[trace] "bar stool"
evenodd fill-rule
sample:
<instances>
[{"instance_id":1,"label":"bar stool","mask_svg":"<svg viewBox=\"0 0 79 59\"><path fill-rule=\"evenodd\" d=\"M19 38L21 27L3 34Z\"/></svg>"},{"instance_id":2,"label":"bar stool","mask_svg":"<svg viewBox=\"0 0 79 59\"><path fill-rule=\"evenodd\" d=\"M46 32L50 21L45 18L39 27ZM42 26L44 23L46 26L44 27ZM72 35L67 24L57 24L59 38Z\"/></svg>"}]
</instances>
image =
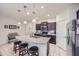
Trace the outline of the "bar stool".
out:
<instances>
[{"instance_id":1,"label":"bar stool","mask_svg":"<svg viewBox=\"0 0 79 59\"><path fill-rule=\"evenodd\" d=\"M19 49L20 47L19 52L19 56L23 56L27 54L28 54L28 43L24 43L20 44L20 45Z\"/></svg>"},{"instance_id":2,"label":"bar stool","mask_svg":"<svg viewBox=\"0 0 79 59\"><path fill-rule=\"evenodd\" d=\"M31 56L39 56L38 47L37 46L33 46L29 48L29 51L28 55Z\"/></svg>"},{"instance_id":3,"label":"bar stool","mask_svg":"<svg viewBox=\"0 0 79 59\"><path fill-rule=\"evenodd\" d=\"M14 49L13 49L16 54L17 50L19 50L19 45L20 45L22 41L17 41L15 42L14 43Z\"/></svg>"}]
</instances>

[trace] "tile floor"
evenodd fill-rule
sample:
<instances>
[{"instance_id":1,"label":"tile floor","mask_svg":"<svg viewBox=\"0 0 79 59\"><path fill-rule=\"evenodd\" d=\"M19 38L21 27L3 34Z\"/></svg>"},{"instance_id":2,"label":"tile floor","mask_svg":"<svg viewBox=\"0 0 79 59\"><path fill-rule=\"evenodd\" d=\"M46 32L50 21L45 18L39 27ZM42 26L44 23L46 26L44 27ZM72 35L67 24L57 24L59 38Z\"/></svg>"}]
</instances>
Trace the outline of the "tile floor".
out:
<instances>
[{"instance_id":1,"label":"tile floor","mask_svg":"<svg viewBox=\"0 0 79 59\"><path fill-rule=\"evenodd\" d=\"M49 56L67 56L67 52L61 48L56 45L52 44L50 44L49 47Z\"/></svg>"},{"instance_id":2,"label":"tile floor","mask_svg":"<svg viewBox=\"0 0 79 59\"><path fill-rule=\"evenodd\" d=\"M11 44L5 44L1 46L0 47L0 55L7 56L18 56L18 53L15 54L13 51L13 43L9 43ZM61 49L61 48L53 44L49 44L49 56L66 56L67 55L65 50ZM26 54L26 56L27 56L27 55Z\"/></svg>"}]
</instances>

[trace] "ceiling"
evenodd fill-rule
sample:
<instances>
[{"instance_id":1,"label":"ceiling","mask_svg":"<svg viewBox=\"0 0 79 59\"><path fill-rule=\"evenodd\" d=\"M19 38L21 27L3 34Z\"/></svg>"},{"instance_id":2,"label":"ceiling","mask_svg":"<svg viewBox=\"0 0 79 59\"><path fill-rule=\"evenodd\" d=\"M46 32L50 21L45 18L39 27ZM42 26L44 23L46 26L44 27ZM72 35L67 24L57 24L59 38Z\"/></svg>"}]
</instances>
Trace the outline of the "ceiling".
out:
<instances>
[{"instance_id":1,"label":"ceiling","mask_svg":"<svg viewBox=\"0 0 79 59\"><path fill-rule=\"evenodd\" d=\"M49 19L50 18L51 19L56 17L56 15L65 9L70 5L72 4L62 3L34 3L36 4L30 3L0 3L0 15L13 18L14 19L25 20L23 19L30 21L31 19L35 18L42 19ZM24 5L27 6L26 10L24 10ZM32 14L33 10L37 13L36 14ZM28 15L25 13L29 12L31 14ZM17 10L21 10L21 12L17 12ZM44 6L44 8L41 8L41 6ZM46 16L49 14L51 16ZM34 6L35 4L35 8ZM30 20L29 20L29 19L30 19Z\"/></svg>"}]
</instances>

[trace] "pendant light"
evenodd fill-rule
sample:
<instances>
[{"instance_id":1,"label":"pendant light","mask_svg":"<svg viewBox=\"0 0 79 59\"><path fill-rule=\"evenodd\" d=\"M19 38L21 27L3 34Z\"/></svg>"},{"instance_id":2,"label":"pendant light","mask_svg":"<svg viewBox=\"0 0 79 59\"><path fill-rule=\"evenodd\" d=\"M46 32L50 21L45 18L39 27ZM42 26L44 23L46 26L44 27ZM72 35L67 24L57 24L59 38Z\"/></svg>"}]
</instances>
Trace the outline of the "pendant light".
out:
<instances>
[{"instance_id":1,"label":"pendant light","mask_svg":"<svg viewBox=\"0 0 79 59\"><path fill-rule=\"evenodd\" d=\"M24 21L24 24L27 24L27 21Z\"/></svg>"},{"instance_id":2,"label":"pendant light","mask_svg":"<svg viewBox=\"0 0 79 59\"><path fill-rule=\"evenodd\" d=\"M35 20L36 16L35 18L36 11L35 10L36 5L35 7L36 4L34 2L33 7L33 12L32 10L33 17L32 22L35 23L36 22L36 18Z\"/></svg>"},{"instance_id":3,"label":"pendant light","mask_svg":"<svg viewBox=\"0 0 79 59\"><path fill-rule=\"evenodd\" d=\"M33 15L36 14L35 9L35 2L33 5L33 9L32 13Z\"/></svg>"},{"instance_id":4,"label":"pendant light","mask_svg":"<svg viewBox=\"0 0 79 59\"><path fill-rule=\"evenodd\" d=\"M21 23L22 22L18 21L18 25L21 25ZM18 13L22 12L20 11L22 10L17 10ZM20 19L20 14L19 17ZM19 19L18 18L18 20L19 20Z\"/></svg>"},{"instance_id":5,"label":"pendant light","mask_svg":"<svg viewBox=\"0 0 79 59\"><path fill-rule=\"evenodd\" d=\"M27 24L26 17L26 10L27 6L24 5L24 8L25 18L23 23L26 24ZM28 15L30 14L28 13L27 13Z\"/></svg>"}]
</instances>

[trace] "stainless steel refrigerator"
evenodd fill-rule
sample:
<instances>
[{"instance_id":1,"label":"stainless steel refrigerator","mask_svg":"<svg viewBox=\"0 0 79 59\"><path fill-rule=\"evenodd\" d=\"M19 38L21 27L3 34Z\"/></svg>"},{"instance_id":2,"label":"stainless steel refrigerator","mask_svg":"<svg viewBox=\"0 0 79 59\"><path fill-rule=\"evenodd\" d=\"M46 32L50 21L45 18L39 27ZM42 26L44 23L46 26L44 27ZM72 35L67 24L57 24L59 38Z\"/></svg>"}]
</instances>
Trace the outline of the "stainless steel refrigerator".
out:
<instances>
[{"instance_id":1,"label":"stainless steel refrigerator","mask_svg":"<svg viewBox=\"0 0 79 59\"><path fill-rule=\"evenodd\" d=\"M70 21L67 25L67 55L68 55L71 56L69 55L74 56L79 56L79 19L77 19Z\"/></svg>"}]
</instances>

